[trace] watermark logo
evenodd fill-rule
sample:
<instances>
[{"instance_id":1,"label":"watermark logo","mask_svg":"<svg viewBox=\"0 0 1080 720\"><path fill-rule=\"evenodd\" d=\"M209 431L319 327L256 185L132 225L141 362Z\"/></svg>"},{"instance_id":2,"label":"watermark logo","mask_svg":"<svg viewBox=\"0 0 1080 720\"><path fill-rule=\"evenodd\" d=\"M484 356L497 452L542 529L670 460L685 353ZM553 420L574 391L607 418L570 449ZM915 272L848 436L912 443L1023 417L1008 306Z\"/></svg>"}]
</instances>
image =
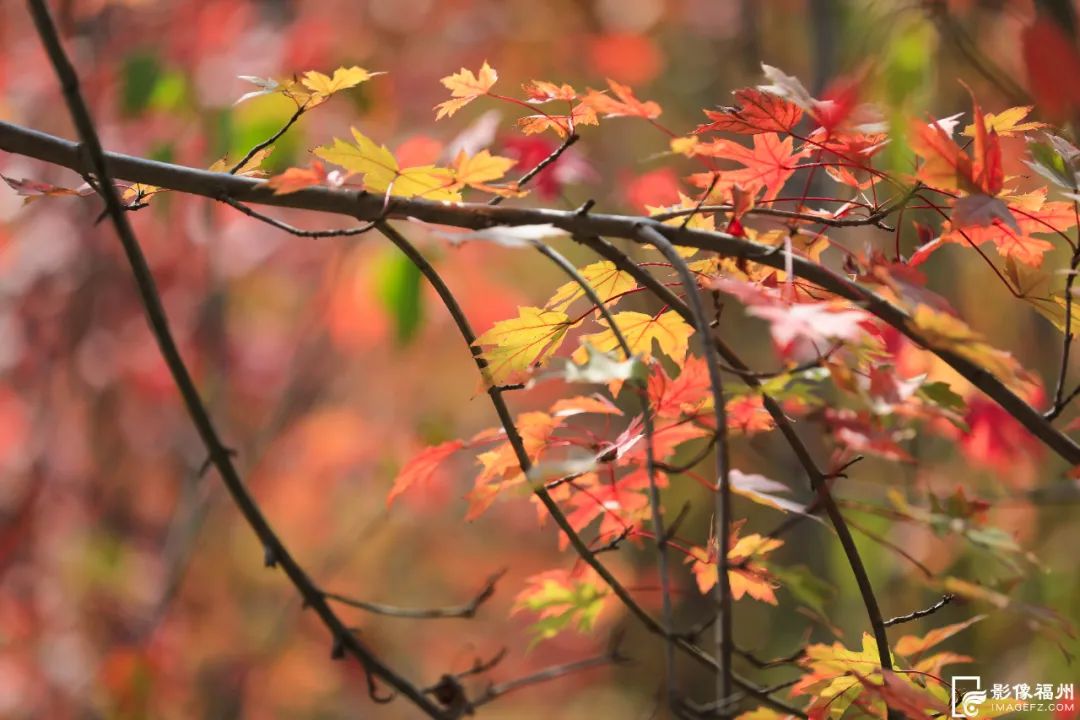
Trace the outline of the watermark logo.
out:
<instances>
[{"instance_id":1,"label":"watermark logo","mask_svg":"<svg viewBox=\"0 0 1080 720\"><path fill-rule=\"evenodd\" d=\"M987 699L987 692L982 687L981 676L953 676L951 686L951 718L978 718L980 708Z\"/></svg>"},{"instance_id":2,"label":"watermark logo","mask_svg":"<svg viewBox=\"0 0 1080 720\"><path fill-rule=\"evenodd\" d=\"M996 717L1003 714L1016 712L1031 713L1076 713L1075 688L1074 683L1019 683L1015 684L995 683L988 688L984 688L981 676L952 676L951 687L950 717L956 719L987 717Z\"/></svg>"}]
</instances>

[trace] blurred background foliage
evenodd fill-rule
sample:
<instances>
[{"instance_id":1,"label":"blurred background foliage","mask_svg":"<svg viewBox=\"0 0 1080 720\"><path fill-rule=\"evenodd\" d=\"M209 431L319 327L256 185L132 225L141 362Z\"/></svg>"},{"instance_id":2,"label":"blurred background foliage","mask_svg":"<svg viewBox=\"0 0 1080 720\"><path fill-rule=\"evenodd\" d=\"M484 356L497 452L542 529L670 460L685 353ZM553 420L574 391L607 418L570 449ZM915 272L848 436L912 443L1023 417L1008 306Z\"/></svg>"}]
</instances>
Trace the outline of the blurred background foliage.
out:
<instances>
[{"instance_id":1,"label":"blurred background foliage","mask_svg":"<svg viewBox=\"0 0 1080 720\"><path fill-rule=\"evenodd\" d=\"M0 201L0 716L7 718L250 718L413 717L405 702L375 707L355 666L329 661L330 643L279 573L263 569L262 552L213 477L200 476L204 457L146 326L110 227L94 224L100 203L85 197L30 204L3 188ZM529 616L509 612L528 575L574 564L525 498L507 498L471 524L461 520L476 466L460 456L429 486L387 509L385 498L396 471L420 448L495 424L467 350L415 268L378 237L300 241L204 199L168 194L132 216L189 363L253 490L288 545L325 588L405 607L460 603L472 596L491 572L508 567L493 598L473 620L415 621L350 614L366 641L393 666L424 683L509 647L493 678L507 679L549 663L593 655L614 627L626 626L630 667L594 670L509 696L483 711L488 718L648 717L654 706L661 648L609 604L591 634L566 632L527 651ZM60 0L53 2L107 149L204 168L224 154L234 159L278 129L294 108L280 95L232 105L248 88L237 75L280 76L353 64L388 73L308 114L278 143L268 162L273 171L308 162L308 150L357 125L401 156L436 157L461 132L495 122L493 149L531 166L555 144L518 135L510 111L479 102L436 126L431 107L444 96L439 77L490 60L506 89L533 78L601 87L608 76L663 104L665 126L686 133L736 88L758 84L763 61L797 76L818 93L837 78L863 75L892 118L945 116L971 107L962 79L990 112L1027 100L1019 37L1036 12L1031 2L824 0ZM1066 682L1076 677L1066 652L1075 646L1054 621L1032 634L1034 606L1049 606L1075 619L1080 600L1074 549L1080 542L1073 495L1049 493L1064 469L1005 417L986 406L961 443L911 439L912 464L868 459L839 488L843 498L881 505L886 491L964 491L989 502L991 522L1033 555L1021 577L1001 550L851 510L853 520L911 556L859 537L886 616L904 614L940 598L942 578L955 575L991 584L1016 580L1015 602L951 641L949 648L978 658L974 670L997 682ZM779 609L744 601L737 604L739 642L763 657L788 654L809 639L857 645L866 618L838 544L825 528L806 522L773 557L783 581ZM603 210L628 211L675 202L685 168L666 154L668 139L643 122L593 128L526 201L571 208L592 197ZM1056 370L1060 335L954 246L929 263L930 286L946 295L973 326L1049 379ZM479 331L546 297L563 278L533 257L486 246L449 247L401 224L434 259ZM54 78L21 2L0 4L0 118L72 138ZM806 497L801 473L783 443L767 436L734 446L735 465L786 482ZM653 555L643 546L604 556L650 608L658 605ZM703 541L710 520L705 490L681 478L668 490L667 507L694 502L684 533ZM762 327L734 316L724 321L736 345L763 369L775 362ZM79 180L66 171L5 154L0 172L69 186ZM676 570L682 625L708 613L688 571ZM958 603L894 636L964 619L993 603ZM545 386L514 397L516 411L548 405L565 389ZM848 248L883 242L871 229L830 235ZM742 502L737 509L760 532L776 521L767 510ZM1064 26L1075 22L1069 3L1040 3ZM283 219L310 228L332 220L285 211ZM891 163L911 163L901 140L894 140ZM701 675L696 690L710 694L712 679Z\"/></svg>"}]
</instances>

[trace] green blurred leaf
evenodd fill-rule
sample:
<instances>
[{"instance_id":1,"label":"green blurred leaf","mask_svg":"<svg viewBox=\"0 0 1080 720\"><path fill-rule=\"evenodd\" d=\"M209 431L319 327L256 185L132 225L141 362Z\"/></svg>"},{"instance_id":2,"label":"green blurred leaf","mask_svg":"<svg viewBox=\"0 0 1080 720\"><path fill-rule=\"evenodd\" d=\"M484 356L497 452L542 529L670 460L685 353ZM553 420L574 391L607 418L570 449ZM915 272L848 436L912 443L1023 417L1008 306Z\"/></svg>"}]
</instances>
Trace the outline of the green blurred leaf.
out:
<instances>
[{"instance_id":1,"label":"green blurred leaf","mask_svg":"<svg viewBox=\"0 0 1080 720\"><path fill-rule=\"evenodd\" d=\"M421 274L414 264L403 254L395 249L383 258L376 273L377 295L384 308L394 320L396 340L400 346L407 345L414 336L421 323L422 313Z\"/></svg>"},{"instance_id":2,"label":"green blurred leaf","mask_svg":"<svg viewBox=\"0 0 1080 720\"><path fill-rule=\"evenodd\" d=\"M836 594L836 589L820 577L820 573L811 570L803 565L787 567L776 566L769 564L768 569L780 582L783 587L827 625L831 626L826 610L826 605Z\"/></svg>"},{"instance_id":3,"label":"green blurred leaf","mask_svg":"<svg viewBox=\"0 0 1080 720\"><path fill-rule=\"evenodd\" d=\"M1026 164L1045 178L1064 189L1075 190L1075 180L1072 172L1064 158L1050 144L1041 142L1030 142L1028 148L1032 157L1032 161L1026 161Z\"/></svg>"},{"instance_id":4,"label":"green blurred leaf","mask_svg":"<svg viewBox=\"0 0 1080 720\"><path fill-rule=\"evenodd\" d=\"M149 105L161 72L160 64L156 56L143 52L130 55L125 58L121 72L122 83L121 102L121 112L127 116L134 116L143 112Z\"/></svg>"},{"instance_id":5,"label":"green blurred leaf","mask_svg":"<svg viewBox=\"0 0 1080 720\"><path fill-rule=\"evenodd\" d=\"M929 402L943 409L959 413L966 413L967 407L963 397L953 391L950 385L945 382L937 381L923 384L917 389L916 394Z\"/></svg>"}]
</instances>

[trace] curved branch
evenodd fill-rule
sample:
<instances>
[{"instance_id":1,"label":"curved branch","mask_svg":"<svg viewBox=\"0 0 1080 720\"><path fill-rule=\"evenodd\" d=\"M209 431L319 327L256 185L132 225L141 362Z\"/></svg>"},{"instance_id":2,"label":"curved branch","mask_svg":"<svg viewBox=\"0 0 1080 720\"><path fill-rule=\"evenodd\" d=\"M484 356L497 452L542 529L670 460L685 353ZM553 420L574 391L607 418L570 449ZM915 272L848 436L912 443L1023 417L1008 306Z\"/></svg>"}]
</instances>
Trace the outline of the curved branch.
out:
<instances>
[{"instance_id":1,"label":"curved branch","mask_svg":"<svg viewBox=\"0 0 1080 720\"><path fill-rule=\"evenodd\" d=\"M733 627L732 595L728 570L728 556L732 523L731 508L730 463L727 442L727 426L724 390L719 368L719 358L711 338L710 326L698 293L698 285L685 262L678 254L668 239L651 227L643 226L638 230L641 240L656 247L675 268L684 287L693 325L700 337L704 352L714 404L716 431L716 460L719 479L715 503L715 532L718 544L716 593L720 619L716 629L720 669L718 688L719 701L732 695Z\"/></svg>"},{"instance_id":2,"label":"curved branch","mask_svg":"<svg viewBox=\"0 0 1080 720\"><path fill-rule=\"evenodd\" d=\"M481 590L469 602L455 606L431 608L406 608L356 599L339 593L323 592L324 598L352 607L376 614L393 617L417 619L473 618L481 606L494 594L496 583L506 573L505 569L490 576Z\"/></svg>"}]
</instances>

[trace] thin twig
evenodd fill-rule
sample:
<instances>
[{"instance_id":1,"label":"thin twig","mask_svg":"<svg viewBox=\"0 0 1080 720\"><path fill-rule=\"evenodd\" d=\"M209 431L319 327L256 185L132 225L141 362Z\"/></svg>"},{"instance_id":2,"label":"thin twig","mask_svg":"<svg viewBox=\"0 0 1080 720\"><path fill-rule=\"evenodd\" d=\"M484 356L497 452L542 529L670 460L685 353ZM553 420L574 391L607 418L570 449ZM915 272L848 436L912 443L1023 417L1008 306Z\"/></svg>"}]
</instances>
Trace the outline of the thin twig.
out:
<instances>
[{"instance_id":1,"label":"thin twig","mask_svg":"<svg viewBox=\"0 0 1080 720\"><path fill-rule=\"evenodd\" d=\"M359 227L328 230L305 230L276 219L259 212L227 196L220 196L219 200L228 205L251 217L297 237L312 238L341 237L361 235L370 231L375 227L375 222L369 222Z\"/></svg>"},{"instance_id":2,"label":"thin twig","mask_svg":"<svg viewBox=\"0 0 1080 720\"><path fill-rule=\"evenodd\" d=\"M376 614L400 618L421 619L474 618L479 609L494 593L497 581L506 573L505 569L489 577L481 591L468 602L462 605L432 608L406 608L356 599L338 593L323 592L324 597L342 604L364 610Z\"/></svg>"},{"instance_id":3,"label":"thin twig","mask_svg":"<svg viewBox=\"0 0 1080 720\"><path fill-rule=\"evenodd\" d=\"M589 669L609 665L627 663L628 659L619 653L617 647L591 658L565 664L555 665L517 679L489 686L484 693L470 703L471 707L475 709L515 690L545 682Z\"/></svg>"},{"instance_id":4,"label":"thin twig","mask_svg":"<svg viewBox=\"0 0 1080 720\"><path fill-rule=\"evenodd\" d=\"M768 669L788 665L796 665L797 661L806 655L806 648L801 648L786 656L781 657L768 660L762 660L752 653L736 647L735 652L741 657L758 669Z\"/></svg>"},{"instance_id":5,"label":"thin twig","mask_svg":"<svg viewBox=\"0 0 1080 720\"><path fill-rule=\"evenodd\" d=\"M228 174L235 174L240 170L254 157L262 150L270 146L289 130L292 126L304 113L308 109L306 103L299 105L294 113L282 127L270 137L254 146L241 160L228 170Z\"/></svg>"},{"instance_id":6,"label":"thin twig","mask_svg":"<svg viewBox=\"0 0 1080 720\"><path fill-rule=\"evenodd\" d=\"M1065 386L1067 381L1071 348L1074 338L1072 325L1074 308L1073 287L1076 281L1077 271L1080 264L1080 243L1072 254L1070 262L1070 270L1066 278L1064 301L1064 321L1061 359L1052 403L1050 408L1043 416L1049 421L1056 419L1068 405L1075 393L1066 400L1065 395ZM1079 203L1074 200L1074 209L1080 219Z\"/></svg>"},{"instance_id":7,"label":"thin twig","mask_svg":"<svg viewBox=\"0 0 1080 720\"><path fill-rule=\"evenodd\" d=\"M945 594L936 604L924 609L914 611L906 615L895 617L884 621L883 624L887 627L894 625L910 622L933 614L952 602L955 597L953 594Z\"/></svg>"},{"instance_id":8,"label":"thin twig","mask_svg":"<svg viewBox=\"0 0 1080 720\"><path fill-rule=\"evenodd\" d=\"M530 182L541 172L560 158L564 152L577 142L581 137L574 132L570 132L566 137L562 143L536 165L519 178L516 185L519 189ZM500 204L505 200L505 196L497 195L490 200L488 204L491 206L496 206Z\"/></svg>"},{"instance_id":9,"label":"thin twig","mask_svg":"<svg viewBox=\"0 0 1080 720\"><path fill-rule=\"evenodd\" d=\"M60 82L67 105L81 140L102 196L131 268L152 332L192 420L213 463L237 506L263 545L267 561L283 569L308 606L313 608L332 635L335 652L350 653L360 662L373 689L376 676L408 698L429 717L442 718L445 714L410 682L386 665L344 625L278 537L247 490L214 426L176 344L152 274L135 236L117 192L88 109L82 97L77 75L61 45L54 23L43 0L28 0L28 6L38 33Z\"/></svg>"}]
</instances>

